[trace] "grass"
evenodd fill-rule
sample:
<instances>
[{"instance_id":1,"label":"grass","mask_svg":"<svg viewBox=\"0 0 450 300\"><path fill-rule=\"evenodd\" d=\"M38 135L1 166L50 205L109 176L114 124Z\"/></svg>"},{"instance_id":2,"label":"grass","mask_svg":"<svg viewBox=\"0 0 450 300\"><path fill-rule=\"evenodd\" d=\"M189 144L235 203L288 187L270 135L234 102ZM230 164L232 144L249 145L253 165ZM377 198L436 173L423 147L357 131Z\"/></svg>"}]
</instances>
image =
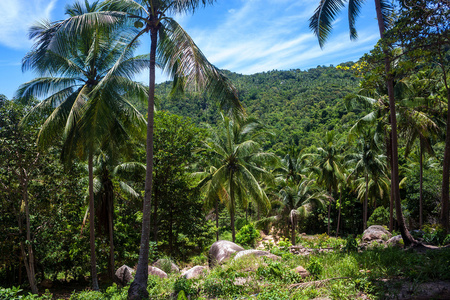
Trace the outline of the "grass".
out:
<instances>
[{"instance_id":1,"label":"grass","mask_svg":"<svg viewBox=\"0 0 450 300\"><path fill-rule=\"evenodd\" d=\"M363 294L370 299L384 299L386 294L395 295L403 282L410 282L416 284L438 280L450 280L450 248L423 253L395 248L376 247L362 252L337 250L333 252L318 252L307 256L293 255L279 249L272 249L283 257L278 262L266 258L244 257L238 260L231 260L213 269L203 278L187 280L181 278L180 274L169 274L169 278L149 277L148 288L151 299L177 299L177 293L182 291L191 299L308 299L319 297L328 297L332 299L351 299ZM107 299L119 300L126 299L128 287L120 288L114 285L100 293L87 291L73 293L71 299L90 299L94 300ZM344 249L345 241L318 235L316 239L304 239L303 243L311 248L331 247L335 249ZM298 266L303 266L311 273L310 277L303 279L292 270ZM198 261L205 261L204 257L198 257Z\"/></svg>"}]
</instances>

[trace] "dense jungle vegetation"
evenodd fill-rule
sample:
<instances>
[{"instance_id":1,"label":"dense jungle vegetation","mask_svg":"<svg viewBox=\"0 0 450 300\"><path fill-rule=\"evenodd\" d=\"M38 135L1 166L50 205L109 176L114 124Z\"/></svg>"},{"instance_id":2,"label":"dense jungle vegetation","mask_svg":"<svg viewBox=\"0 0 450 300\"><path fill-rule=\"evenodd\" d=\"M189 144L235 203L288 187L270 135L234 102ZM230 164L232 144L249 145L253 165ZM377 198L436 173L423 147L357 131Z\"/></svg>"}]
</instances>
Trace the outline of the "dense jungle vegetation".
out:
<instances>
[{"instance_id":1,"label":"dense jungle vegetation","mask_svg":"<svg viewBox=\"0 0 450 300\"><path fill-rule=\"evenodd\" d=\"M271 71L248 76L219 70L210 64L180 25L165 14L195 10L199 1L142 1L147 11L129 1L109 0L69 5L66 20L38 25L31 29L34 45L23 61L23 69L35 71L39 76L20 86L14 99L0 98L0 299L188 299L233 299L237 297L262 299L365 298L397 297L407 281L418 285L439 280L448 283L450 271L449 224L450 111L448 2L421 0L414 6L381 7L391 13L379 15L385 22L378 45L358 61L303 70ZM208 251L216 240L230 240L250 250L258 246L274 255L277 259L248 257L226 261L196 279L187 279L172 270L171 261L186 268L208 265ZM394 246L386 244L387 236L368 246L362 239L363 232L371 225L381 225L400 240ZM133 76L147 70L154 81L154 66L168 69L174 81L148 86L133 81ZM134 56L136 35L151 34L151 54ZM135 280L121 288L114 272L123 264L134 268ZM320 29L320 11L333 9L321 3L310 23L322 46L326 39ZM169 275L165 279L148 273L148 265L159 259L168 262L161 267ZM305 277L292 270L301 265L309 272ZM330 13L325 26L331 26L334 13ZM308 249L308 255L298 255L297 249Z\"/></svg>"}]
</instances>

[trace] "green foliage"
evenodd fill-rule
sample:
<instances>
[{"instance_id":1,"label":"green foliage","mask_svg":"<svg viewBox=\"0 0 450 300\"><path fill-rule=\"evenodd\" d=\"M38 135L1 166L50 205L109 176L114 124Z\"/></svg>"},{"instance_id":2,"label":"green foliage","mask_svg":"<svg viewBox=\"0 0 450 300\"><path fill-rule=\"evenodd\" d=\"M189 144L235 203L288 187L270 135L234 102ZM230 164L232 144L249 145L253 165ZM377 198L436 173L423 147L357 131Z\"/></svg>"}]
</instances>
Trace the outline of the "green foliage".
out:
<instances>
[{"instance_id":1,"label":"green foliage","mask_svg":"<svg viewBox=\"0 0 450 300\"><path fill-rule=\"evenodd\" d=\"M179 277L175 282L173 288L175 293L179 293L182 292L186 294L191 296L195 296L198 292L194 280L189 280L183 277Z\"/></svg>"},{"instance_id":2,"label":"green foliage","mask_svg":"<svg viewBox=\"0 0 450 300\"><path fill-rule=\"evenodd\" d=\"M381 225L388 226L389 224L389 211L385 208L382 206L380 206L376 208L370 217L367 223L368 226L377 225Z\"/></svg>"},{"instance_id":3,"label":"green foliage","mask_svg":"<svg viewBox=\"0 0 450 300\"><path fill-rule=\"evenodd\" d=\"M0 288L0 300L20 299L19 294L22 290L18 285L17 287L13 286L10 288Z\"/></svg>"},{"instance_id":4,"label":"green foliage","mask_svg":"<svg viewBox=\"0 0 450 300\"><path fill-rule=\"evenodd\" d=\"M422 237L425 243L440 246L440 245L444 245L450 242L450 234L446 236L446 233L442 226L438 225L425 225L423 228L424 233Z\"/></svg>"},{"instance_id":5,"label":"green foliage","mask_svg":"<svg viewBox=\"0 0 450 300\"><path fill-rule=\"evenodd\" d=\"M260 237L260 233L255 228L254 224L250 222L250 224L245 225L237 232L236 237L236 243L237 243L244 246L253 247L256 243L256 242Z\"/></svg>"},{"instance_id":6,"label":"green foliage","mask_svg":"<svg viewBox=\"0 0 450 300\"><path fill-rule=\"evenodd\" d=\"M310 273L310 274L316 278L320 278L319 277L322 273L324 269L321 259L318 258L314 256L312 257L311 257L309 262L306 268Z\"/></svg>"},{"instance_id":7,"label":"green foliage","mask_svg":"<svg viewBox=\"0 0 450 300\"><path fill-rule=\"evenodd\" d=\"M349 235L346 240L346 243L344 248L343 249L344 252L354 252L358 251L358 243L356 239L355 239L353 235Z\"/></svg>"}]
</instances>

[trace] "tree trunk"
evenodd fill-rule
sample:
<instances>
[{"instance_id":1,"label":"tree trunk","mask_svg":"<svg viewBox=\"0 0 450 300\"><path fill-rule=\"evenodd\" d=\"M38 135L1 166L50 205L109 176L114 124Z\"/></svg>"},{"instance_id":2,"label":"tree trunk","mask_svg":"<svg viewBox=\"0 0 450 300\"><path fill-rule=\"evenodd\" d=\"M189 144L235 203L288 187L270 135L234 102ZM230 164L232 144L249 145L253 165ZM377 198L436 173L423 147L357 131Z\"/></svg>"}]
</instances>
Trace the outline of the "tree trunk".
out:
<instances>
[{"instance_id":1,"label":"tree trunk","mask_svg":"<svg viewBox=\"0 0 450 300\"><path fill-rule=\"evenodd\" d=\"M232 242L235 242L235 222L234 218L235 212L235 201L234 197L233 178L233 173L231 170L230 177L230 216L231 220L232 238Z\"/></svg>"},{"instance_id":2,"label":"tree trunk","mask_svg":"<svg viewBox=\"0 0 450 300\"><path fill-rule=\"evenodd\" d=\"M215 208L216 216L216 241L219 241L219 217L218 204L219 200L220 199L216 198Z\"/></svg>"},{"instance_id":3,"label":"tree trunk","mask_svg":"<svg viewBox=\"0 0 450 300\"><path fill-rule=\"evenodd\" d=\"M114 205L114 196L113 191L110 191L110 197L108 197L108 220L109 242L110 251L109 264L109 275L111 279L114 279L115 267L114 246L114 229L113 225ZM112 182L109 183L112 185Z\"/></svg>"},{"instance_id":4,"label":"tree trunk","mask_svg":"<svg viewBox=\"0 0 450 300\"><path fill-rule=\"evenodd\" d=\"M148 97L148 109L146 149L146 170L145 193L143 207L143 215L141 235L140 250L138 263L135 278L130 287L128 293L128 299L148 299L149 295L147 291L148 270L149 250L149 243L151 219L151 201L153 174L153 148L154 106L155 79L156 53L158 28L154 25L150 30L151 41L150 52L149 94Z\"/></svg>"},{"instance_id":5,"label":"tree trunk","mask_svg":"<svg viewBox=\"0 0 450 300\"><path fill-rule=\"evenodd\" d=\"M330 225L331 209L331 202L332 192L330 188L330 197L328 207L328 217L327 224L328 222L327 227L327 234L330 235Z\"/></svg>"},{"instance_id":6,"label":"tree trunk","mask_svg":"<svg viewBox=\"0 0 450 300\"><path fill-rule=\"evenodd\" d=\"M368 182L369 184L368 174L365 174L365 189L366 187L364 200L363 207L363 232L367 227L368 207Z\"/></svg>"},{"instance_id":7,"label":"tree trunk","mask_svg":"<svg viewBox=\"0 0 450 300\"><path fill-rule=\"evenodd\" d=\"M441 203L441 214L440 218L441 224L447 234L450 230L449 225L449 201L450 193L449 195L450 159L450 89L448 85L446 72L444 64L440 63L441 68L443 72L443 77L444 85L446 89L447 93L447 98L448 106L446 126L446 134L444 155L443 166L442 194ZM441 51L439 51L441 63L443 60Z\"/></svg>"},{"instance_id":8,"label":"tree trunk","mask_svg":"<svg viewBox=\"0 0 450 300\"><path fill-rule=\"evenodd\" d=\"M423 221L423 146L422 139L420 139L420 154L419 158L420 172L420 189L419 208L419 229L422 229Z\"/></svg>"},{"instance_id":9,"label":"tree trunk","mask_svg":"<svg viewBox=\"0 0 450 300\"><path fill-rule=\"evenodd\" d=\"M154 208L153 215L153 234L154 242L157 243L158 239L158 189L156 185L155 187L155 191L153 201L153 210ZM157 176L156 173L155 175Z\"/></svg>"},{"instance_id":10,"label":"tree trunk","mask_svg":"<svg viewBox=\"0 0 450 300\"><path fill-rule=\"evenodd\" d=\"M405 246L417 243L410 234L407 228L402 214L399 187L398 157L397 127L394 93L394 83L391 72L390 62L388 50L384 47L383 51L385 56L385 67L386 81L389 99L390 114L392 138L392 161L391 188L394 199L397 221ZM377 19L381 38L384 38L384 26L380 0L375 0Z\"/></svg>"},{"instance_id":11,"label":"tree trunk","mask_svg":"<svg viewBox=\"0 0 450 300\"><path fill-rule=\"evenodd\" d=\"M95 291L99 291L98 280L97 275L96 264L95 241L95 210L94 203L93 180L93 157L92 150L90 150L88 160L89 185L89 210L90 244L90 253L91 267L92 289Z\"/></svg>"},{"instance_id":12,"label":"tree trunk","mask_svg":"<svg viewBox=\"0 0 450 300\"><path fill-rule=\"evenodd\" d=\"M38 290L36 282L35 267L35 261L33 249L32 245L30 217L28 195L28 179L25 173L25 170L22 169L20 178L22 189L22 198L24 202L25 206L26 232L26 237L27 251L25 251L25 247L23 242L21 242L21 250L25 267L30 286L33 294L38 294ZM21 232L21 222L19 217L19 229Z\"/></svg>"},{"instance_id":13,"label":"tree trunk","mask_svg":"<svg viewBox=\"0 0 450 300\"><path fill-rule=\"evenodd\" d=\"M341 215L342 199L342 187L340 191L339 202L338 218L337 222L336 237L338 237L340 224Z\"/></svg>"}]
</instances>

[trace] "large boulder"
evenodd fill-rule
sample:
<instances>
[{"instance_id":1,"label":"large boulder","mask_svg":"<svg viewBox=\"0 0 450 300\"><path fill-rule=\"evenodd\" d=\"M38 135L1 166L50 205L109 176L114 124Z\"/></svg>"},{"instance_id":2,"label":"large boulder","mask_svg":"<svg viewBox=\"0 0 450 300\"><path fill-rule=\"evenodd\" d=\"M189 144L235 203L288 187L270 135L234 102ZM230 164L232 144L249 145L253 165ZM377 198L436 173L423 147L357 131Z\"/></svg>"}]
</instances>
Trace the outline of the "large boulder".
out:
<instances>
[{"instance_id":1,"label":"large boulder","mask_svg":"<svg viewBox=\"0 0 450 300\"><path fill-rule=\"evenodd\" d=\"M240 246L232 242L223 240L219 240L212 245L209 251L209 265L211 269L214 266L219 264L225 260L231 257L231 255L237 252L243 251L245 249Z\"/></svg>"},{"instance_id":2,"label":"large boulder","mask_svg":"<svg viewBox=\"0 0 450 300\"><path fill-rule=\"evenodd\" d=\"M151 275L159 276L161 278L166 278L168 277L167 273L166 273L162 270L156 267L150 266L148 266L148 274Z\"/></svg>"},{"instance_id":3,"label":"large boulder","mask_svg":"<svg viewBox=\"0 0 450 300\"><path fill-rule=\"evenodd\" d=\"M179 273L180 271L180 270L177 265L172 262L171 260L162 258L164 259L158 259L155 263L154 261L153 266L165 271L169 271L168 270L170 265L170 272L168 273Z\"/></svg>"},{"instance_id":4,"label":"large boulder","mask_svg":"<svg viewBox=\"0 0 450 300\"><path fill-rule=\"evenodd\" d=\"M186 279L194 279L204 275L205 274L205 270L209 270L207 266L194 266L194 267L188 270L181 275Z\"/></svg>"},{"instance_id":5,"label":"large boulder","mask_svg":"<svg viewBox=\"0 0 450 300\"><path fill-rule=\"evenodd\" d=\"M122 265L115 273L115 278L117 282L123 286L127 285L129 282L133 281L135 271L131 268L126 265Z\"/></svg>"},{"instance_id":6,"label":"large boulder","mask_svg":"<svg viewBox=\"0 0 450 300\"><path fill-rule=\"evenodd\" d=\"M244 250L239 252L235 255L234 259L238 259L243 257L246 256L250 255L258 257L265 256L275 260L279 260L282 259L278 256L266 251L258 250L250 249L252 250Z\"/></svg>"},{"instance_id":7,"label":"large boulder","mask_svg":"<svg viewBox=\"0 0 450 300\"><path fill-rule=\"evenodd\" d=\"M363 243L364 242L369 242L376 241L381 243L385 242L390 238L391 238L392 234L382 226L378 225L372 225L364 231L362 238Z\"/></svg>"}]
</instances>

